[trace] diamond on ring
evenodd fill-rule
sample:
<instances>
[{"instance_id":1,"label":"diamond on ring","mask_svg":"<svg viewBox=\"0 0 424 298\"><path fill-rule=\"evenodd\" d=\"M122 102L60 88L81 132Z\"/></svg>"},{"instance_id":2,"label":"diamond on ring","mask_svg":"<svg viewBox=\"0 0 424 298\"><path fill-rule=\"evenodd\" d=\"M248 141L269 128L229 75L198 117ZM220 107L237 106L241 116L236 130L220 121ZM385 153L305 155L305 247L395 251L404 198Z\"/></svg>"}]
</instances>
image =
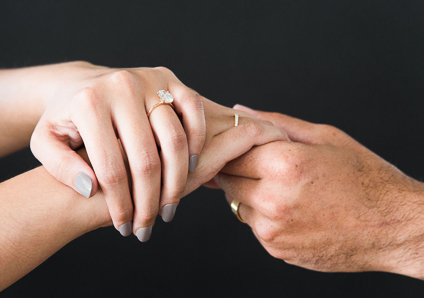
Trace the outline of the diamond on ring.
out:
<instances>
[{"instance_id":1,"label":"diamond on ring","mask_svg":"<svg viewBox=\"0 0 424 298\"><path fill-rule=\"evenodd\" d=\"M161 99L163 101L167 103L172 103L174 100L173 96L168 92L170 91L161 90L157 92L157 94Z\"/></svg>"}]
</instances>

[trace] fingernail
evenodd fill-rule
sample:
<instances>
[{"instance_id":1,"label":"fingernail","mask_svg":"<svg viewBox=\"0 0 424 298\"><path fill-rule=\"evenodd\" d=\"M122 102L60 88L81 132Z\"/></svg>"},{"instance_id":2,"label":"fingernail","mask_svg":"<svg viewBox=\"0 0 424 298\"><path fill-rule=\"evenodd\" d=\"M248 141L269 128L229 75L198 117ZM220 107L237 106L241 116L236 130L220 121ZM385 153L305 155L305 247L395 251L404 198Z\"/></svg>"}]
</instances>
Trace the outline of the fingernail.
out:
<instances>
[{"instance_id":1,"label":"fingernail","mask_svg":"<svg viewBox=\"0 0 424 298\"><path fill-rule=\"evenodd\" d=\"M145 242L149 240L151 235L153 226L151 226L147 227L141 228L137 230L136 235L139 241L141 242Z\"/></svg>"},{"instance_id":2,"label":"fingernail","mask_svg":"<svg viewBox=\"0 0 424 298\"><path fill-rule=\"evenodd\" d=\"M162 209L162 218L164 222L170 222L174 218L178 204L167 204L169 205L165 205Z\"/></svg>"},{"instance_id":3,"label":"fingernail","mask_svg":"<svg viewBox=\"0 0 424 298\"><path fill-rule=\"evenodd\" d=\"M89 176L83 173L79 173L75 179L74 184L78 192L87 198L89 198L91 194L92 188L92 182Z\"/></svg>"},{"instance_id":4,"label":"fingernail","mask_svg":"<svg viewBox=\"0 0 424 298\"><path fill-rule=\"evenodd\" d=\"M242 110L254 111L254 110L246 106L239 104L237 104L233 106L233 109L239 110L244 111Z\"/></svg>"},{"instance_id":5,"label":"fingernail","mask_svg":"<svg viewBox=\"0 0 424 298\"><path fill-rule=\"evenodd\" d=\"M195 170L197 165L198 155L192 155L189 160L189 171L193 173Z\"/></svg>"},{"instance_id":6,"label":"fingernail","mask_svg":"<svg viewBox=\"0 0 424 298\"><path fill-rule=\"evenodd\" d=\"M119 228L119 232L120 232L122 236L126 237L130 235L131 235L132 231L132 222L128 222L124 224L122 224Z\"/></svg>"}]
</instances>

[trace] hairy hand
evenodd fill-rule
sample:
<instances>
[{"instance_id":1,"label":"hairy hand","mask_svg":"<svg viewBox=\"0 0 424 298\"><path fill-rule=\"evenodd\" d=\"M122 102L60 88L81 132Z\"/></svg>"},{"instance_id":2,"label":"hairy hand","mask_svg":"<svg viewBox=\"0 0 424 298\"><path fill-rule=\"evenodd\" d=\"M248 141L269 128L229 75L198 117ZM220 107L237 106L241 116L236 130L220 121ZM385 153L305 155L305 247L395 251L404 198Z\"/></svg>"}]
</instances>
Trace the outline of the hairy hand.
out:
<instances>
[{"instance_id":1,"label":"hairy hand","mask_svg":"<svg viewBox=\"0 0 424 298\"><path fill-rule=\"evenodd\" d=\"M240 202L239 214L251 227L256 237L270 254L289 263L320 271L388 271L423 278L424 211L424 189L422 184L407 176L335 127L309 123L280 114L260 112L239 106L237 108L259 119L271 121L275 125L285 129L291 141L275 142L255 148L241 157L231 162L215 177L214 182L225 191L229 204L234 198Z\"/></svg>"}]
</instances>

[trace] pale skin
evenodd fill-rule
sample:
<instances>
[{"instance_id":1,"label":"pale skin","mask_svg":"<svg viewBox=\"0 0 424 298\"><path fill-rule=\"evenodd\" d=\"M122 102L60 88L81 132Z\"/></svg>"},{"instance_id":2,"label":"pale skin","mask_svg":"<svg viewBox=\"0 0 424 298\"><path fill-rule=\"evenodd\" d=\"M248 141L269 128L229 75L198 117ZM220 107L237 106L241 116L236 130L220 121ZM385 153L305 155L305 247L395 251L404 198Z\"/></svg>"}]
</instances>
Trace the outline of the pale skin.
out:
<instances>
[{"instance_id":1,"label":"pale skin","mask_svg":"<svg viewBox=\"0 0 424 298\"><path fill-rule=\"evenodd\" d=\"M94 196L86 198L56 179L42 166L0 184L0 254L0 290L5 288L35 268L62 247L74 239L97 228L109 226L113 223L103 189L99 188ZM234 127L234 110L221 106L201 97L207 128L205 141L195 173L186 173L187 183L180 196L185 196L215 176L229 161L245 153L255 146L278 140L287 140L287 135L283 129L274 126L267 122L255 119L247 114L238 112L243 116L238 127ZM8 128L0 130L0 151L3 155L28 145L31 132L36 123L36 114L32 117L21 117L19 122L11 115L12 111L22 114L31 115L32 110L25 112L25 103L20 108L12 109L11 104L2 102L0 105L7 106L8 114L0 115L1 127ZM120 152L130 178L131 174L127 156L122 148ZM77 152L87 164L92 166L84 148ZM7 110L0 108L0 114ZM12 130L16 134L9 134Z\"/></svg>"},{"instance_id":2,"label":"pale skin","mask_svg":"<svg viewBox=\"0 0 424 298\"><path fill-rule=\"evenodd\" d=\"M239 209L240 216L248 224L259 241L271 255L288 263L315 270L329 272L384 271L424 279L424 184L406 175L335 127L310 123L281 114L256 111L237 104L235 108L262 120L271 121L274 125L285 129L291 141L277 142L254 148L243 156L228 163L208 186L223 188L229 203L235 199L241 202Z\"/></svg>"},{"instance_id":3,"label":"pale skin","mask_svg":"<svg viewBox=\"0 0 424 298\"><path fill-rule=\"evenodd\" d=\"M177 206L186 185L186 178L191 157L199 155L205 142L206 126L202 100L198 94L186 86L169 70L163 67L153 68L112 68L93 65L87 62L71 62L60 64L0 71L0 104L5 117L0 120L0 127L5 131L0 140L3 145L0 154L4 155L26 146L31 135L31 150L47 171L59 181L73 188L88 198L93 195L102 187L115 228L124 236L151 227L157 215L162 215L165 206ZM175 96L174 108L163 106L148 117L147 112L160 100L157 94L158 90L168 90ZM91 167L74 151L84 144L93 167ZM77 187L76 178L81 173L85 175L89 182L82 191ZM127 174L120 151L120 142L128 159L132 181ZM174 214L168 214L164 221L171 221ZM130 181L132 188L127 187Z\"/></svg>"}]
</instances>

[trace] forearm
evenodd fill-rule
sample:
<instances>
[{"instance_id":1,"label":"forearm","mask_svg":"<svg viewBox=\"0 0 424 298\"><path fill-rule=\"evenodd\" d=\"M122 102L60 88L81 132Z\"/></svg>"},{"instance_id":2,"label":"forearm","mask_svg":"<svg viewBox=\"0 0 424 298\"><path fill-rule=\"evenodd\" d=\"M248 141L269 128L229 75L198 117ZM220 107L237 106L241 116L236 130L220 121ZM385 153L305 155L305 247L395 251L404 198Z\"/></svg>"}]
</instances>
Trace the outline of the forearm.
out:
<instances>
[{"instance_id":1,"label":"forearm","mask_svg":"<svg viewBox=\"0 0 424 298\"><path fill-rule=\"evenodd\" d=\"M73 62L66 63L15 69L0 70L0 157L8 154L28 146L30 141L31 135L37 123L44 111L47 99L55 97L56 90L64 89L59 86L72 74L72 65L85 62Z\"/></svg>"},{"instance_id":2,"label":"forearm","mask_svg":"<svg viewBox=\"0 0 424 298\"><path fill-rule=\"evenodd\" d=\"M3 156L25 147L28 146L31 134L43 111L43 107L39 91L44 72L46 72L46 67L32 67L28 68L5 70L0 70L0 156Z\"/></svg>"},{"instance_id":3,"label":"forearm","mask_svg":"<svg viewBox=\"0 0 424 298\"><path fill-rule=\"evenodd\" d=\"M87 199L68 187L56 181L43 167L35 169L0 184L0 247L0 290L5 288L35 268L62 247L74 239L96 228L110 224L109 214L101 190L93 198Z\"/></svg>"},{"instance_id":4,"label":"forearm","mask_svg":"<svg viewBox=\"0 0 424 298\"><path fill-rule=\"evenodd\" d=\"M382 228L381 235L392 235L388 238L380 251L381 254L382 266L381 270L400 274L424 280L424 188L424 184L411 178L395 191L392 191L387 195L392 202L396 202L396 210L393 211L393 217L387 217L387 226Z\"/></svg>"}]
</instances>

